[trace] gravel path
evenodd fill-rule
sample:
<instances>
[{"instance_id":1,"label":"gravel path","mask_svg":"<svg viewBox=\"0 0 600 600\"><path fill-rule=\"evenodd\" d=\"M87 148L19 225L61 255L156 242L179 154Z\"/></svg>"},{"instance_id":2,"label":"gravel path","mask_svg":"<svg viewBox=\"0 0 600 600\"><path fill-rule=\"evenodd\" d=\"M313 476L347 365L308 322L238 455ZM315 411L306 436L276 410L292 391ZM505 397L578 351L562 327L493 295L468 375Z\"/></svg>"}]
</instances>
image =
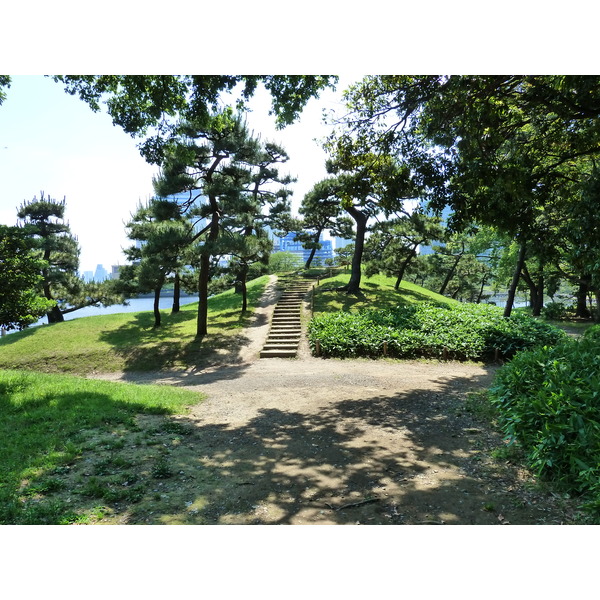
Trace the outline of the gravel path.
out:
<instances>
[{"instance_id":1,"label":"gravel path","mask_svg":"<svg viewBox=\"0 0 600 600\"><path fill-rule=\"evenodd\" d=\"M181 419L194 432L185 443L169 451L182 479L167 480L162 488L170 503L161 510L129 516L127 522L269 524L363 524L506 524L561 523L565 516L548 496L541 498L527 484L531 477L507 463L502 465L489 459L489 449L501 445L500 436L478 423L465 408L467 393L489 387L496 367L477 364L431 361L327 360L311 357L304 339L296 359L257 358L268 333L269 319L279 294L272 279L244 337L249 341L243 351L230 356L225 351L218 367L152 374L126 373L104 376L110 379L181 386L203 393L207 398Z\"/></svg>"}]
</instances>

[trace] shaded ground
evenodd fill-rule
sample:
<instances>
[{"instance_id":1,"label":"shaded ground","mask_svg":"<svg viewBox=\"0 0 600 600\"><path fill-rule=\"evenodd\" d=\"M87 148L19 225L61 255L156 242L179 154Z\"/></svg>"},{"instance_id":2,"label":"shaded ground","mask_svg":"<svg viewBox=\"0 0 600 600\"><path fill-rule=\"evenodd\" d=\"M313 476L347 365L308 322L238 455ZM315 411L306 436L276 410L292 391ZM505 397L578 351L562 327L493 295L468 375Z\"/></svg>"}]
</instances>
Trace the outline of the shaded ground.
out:
<instances>
[{"instance_id":1,"label":"shaded ground","mask_svg":"<svg viewBox=\"0 0 600 600\"><path fill-rule=\"evenodd\" d=\"M476 420L469 411L468 393L488 387L495 368L472 364L416 361L324 360L310 357L305 344L298 359L257 359L277 293L271 286L251 328L245 331L246 345L222 356L223 367L214 365L182 372L151 374L125 373L109 378L185 386L207 394L207 400L192 409L189 415L175 419L141 417L135 443L125 442L119 452L125 461L138 466L139 476L152 481L151 488L133 502L112 505L101 523L273 524L526 524L569 522L574 517L566 500L533 489L531 476L504 460L492 460L489 450L503 446L499 436Z\"/></svg>"}]
</instances>

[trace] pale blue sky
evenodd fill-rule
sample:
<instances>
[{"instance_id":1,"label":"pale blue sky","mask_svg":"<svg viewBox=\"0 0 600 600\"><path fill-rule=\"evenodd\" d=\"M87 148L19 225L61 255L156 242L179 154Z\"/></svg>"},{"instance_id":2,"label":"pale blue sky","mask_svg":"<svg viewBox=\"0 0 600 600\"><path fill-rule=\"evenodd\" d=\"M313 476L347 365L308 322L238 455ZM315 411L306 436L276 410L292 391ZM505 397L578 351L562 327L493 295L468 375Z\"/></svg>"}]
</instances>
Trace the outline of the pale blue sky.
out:
<instances>
[{"instance_id":1,"label":"pale blue sky","mask_svg":"<svg viewBox=\"0 0 600 600\"><path fill-rule=\"evenodd\" d=\"M147 164L140 155L135 140L113 125L107 113L94 113L83 101L64 92L62 86L41 75L14 76L5 101L0 107L0 223L15 225L17 207L24 201L40 195L40 191L56 199L66 198L66 215L73 233L78 236L81 248L80 271L94 270L98 262L109 268L111 264L123 264L125 260L121 249L129 244L124 229L124 223L135 209L139 201L146 201L153 193L152 178L157 172L157 168ZM315 182L326 174L324 167L325 154L312 139L327 134L328 128L322 127L322 106L333 106L339 97L342 87L338 85L338 94L324 93L321 100L312 100L306 108L299 122L281 131L275 131L272 118L267 115L269 99L266 93L258 93L253 103L254 110L248 117L249 126L264 138L281 142L291 157L284 170L299 178L294 188L293 204L297 207L303 196ZM343 78L347 83L355 78Z\"/></svg>"}]
</instances>

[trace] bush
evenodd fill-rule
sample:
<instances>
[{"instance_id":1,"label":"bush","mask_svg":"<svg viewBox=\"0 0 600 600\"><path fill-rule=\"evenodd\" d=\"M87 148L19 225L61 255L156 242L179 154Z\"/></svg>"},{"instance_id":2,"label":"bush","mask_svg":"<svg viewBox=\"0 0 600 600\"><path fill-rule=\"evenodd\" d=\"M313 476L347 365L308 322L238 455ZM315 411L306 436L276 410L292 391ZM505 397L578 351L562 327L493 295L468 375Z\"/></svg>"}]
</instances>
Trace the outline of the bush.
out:
<instances>
[{"instance_id":1,"label":"bush","mask_svg":"<svg viewBox=\"0 0 600 600\"><path fill-rule=\"evenodd\" d=\"M365 310L354 313L341 312L318 315L309 323L309 343L314 352L318 339L320 346L320 355L327 357L375 357L384 355L384 341L387 356L399 358L428 357L445 357L460 360L476 360L493 358L497 352L502 357L512 357L517 351L539 345L558 343L566 335L561 330L523 314L518 314L506 319L501 309L490 305L458 304L443 307L427 303L397 307L392 310Z\"/></svg>"},{"instance_id":2,"label":"bush","mask_svg":"<svg viewBox=\"0 0 600 600\"><path fill-rule=\"evenodd\" d=\"M564 304L560 302L551 302L542 307L542 314L546 319L551 320L561 320L565 318L567 313L567 310Z\"/></svg>"},{"instance_id":3,"label":"bush","mask_svg":"<svg viewBox=\"0 0 600 600\"><path fill-rule=\"evenodd\" d=\"M578 340L568 339L553 348L545 347L521 353L498 372L491 393L492 402L499 411L499 425L510 440L519 442L525 453L529 464L541 478L561 484L570 491L591 494L594 499L590 505L600 510L600 336L592 327L591 333Z\"/></svg>"}]
</instances>

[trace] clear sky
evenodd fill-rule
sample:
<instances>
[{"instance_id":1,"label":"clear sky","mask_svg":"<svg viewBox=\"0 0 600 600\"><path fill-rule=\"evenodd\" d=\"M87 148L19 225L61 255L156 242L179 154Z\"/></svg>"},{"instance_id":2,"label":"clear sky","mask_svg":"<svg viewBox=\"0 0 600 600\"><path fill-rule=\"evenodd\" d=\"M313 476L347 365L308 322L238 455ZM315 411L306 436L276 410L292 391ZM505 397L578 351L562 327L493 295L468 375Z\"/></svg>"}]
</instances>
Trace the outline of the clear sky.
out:
<instances>
[{"instance_id":1,"label":"clear sky","mask_svg":"<svg viewBox=\"0 0 600 600\"><path fill-rule=\"evenodd\" d=\"M95 113L79 98L67 94L61 85L46 77L38 75L14 76L5 101L0 107L0 224L15 225L18 206L43 192L54 199L66 198L66 217L81 246L80 271L93 270L99 262L106 267L126 262L121 249L131 243L126 237L124 225L140 201L145 202L153 195L152 178L157 172L157 168L146 163L139 153L135 140L113 124L106 112ZM356 78L341 79L336 93L324 92L318 100L311 100L297 123L278 132L274 126L274 118L268 115L269 95L261 90L251 104L253 109L248 116L249 127L264 139L281 142L291 159L281 170L299 178L294 187L293 205L296 209L303 196L325 174L324 163L326 155L313 138L325 136L330 129L322 124L322 108L335 106L339 101L342 87Z\"/></svg>"}]
</instances>

